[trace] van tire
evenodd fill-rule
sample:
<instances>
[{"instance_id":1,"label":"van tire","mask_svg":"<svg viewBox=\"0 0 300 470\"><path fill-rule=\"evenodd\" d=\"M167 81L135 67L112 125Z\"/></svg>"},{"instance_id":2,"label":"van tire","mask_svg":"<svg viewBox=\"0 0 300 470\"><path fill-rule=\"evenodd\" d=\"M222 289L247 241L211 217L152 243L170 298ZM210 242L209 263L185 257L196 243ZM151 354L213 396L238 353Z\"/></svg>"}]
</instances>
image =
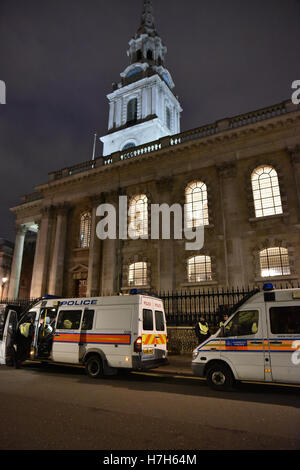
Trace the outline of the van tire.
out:
<instances>
[{"instance_id":1,"label":"van tire","mask_svg":"<svg viewBox=\"0 0 300 470\"><path fill-rule=\"evenodd\" d=\"M95 379L99 378L103 376L103 364L101 358L97 355L92 355L86 360L85 365L85 370L88 376L94 379Z\"/></svg>"},{"instance_id":2,"label":"van tire","mask_svg":"<svg viewBox=\"0 0 300 470\"><path fill-rule=\"evenodd\" d=\"M216 363L210 366L207 371L206 376L208 383L212 389L222 391L228 391L233 390L235 384L235 380L232 372L230 368L225 364L220 362L221 363Z\"/></svg>"}]
</instances>

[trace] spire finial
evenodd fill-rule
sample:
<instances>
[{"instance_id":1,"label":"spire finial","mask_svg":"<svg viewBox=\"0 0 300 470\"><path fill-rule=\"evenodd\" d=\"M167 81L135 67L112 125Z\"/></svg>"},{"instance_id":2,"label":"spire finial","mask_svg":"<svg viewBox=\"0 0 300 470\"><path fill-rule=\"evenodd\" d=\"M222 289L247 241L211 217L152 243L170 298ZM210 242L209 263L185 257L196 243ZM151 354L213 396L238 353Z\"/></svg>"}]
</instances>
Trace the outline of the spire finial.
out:
<instances>
[{"instance_id":1,"label":"spire finial","mask_svg":"<svg viewBox=\"0 0 300 470\"><path fill-rule=\"evenodd\" d=\"M143 9L141 21L141 24L137 32L137 37L138 37L143 34L147 34L152 36L156 36L157 34L154 23L153 9L152 0L144 0L143 5Z\"/></svg>"}]
</instances>

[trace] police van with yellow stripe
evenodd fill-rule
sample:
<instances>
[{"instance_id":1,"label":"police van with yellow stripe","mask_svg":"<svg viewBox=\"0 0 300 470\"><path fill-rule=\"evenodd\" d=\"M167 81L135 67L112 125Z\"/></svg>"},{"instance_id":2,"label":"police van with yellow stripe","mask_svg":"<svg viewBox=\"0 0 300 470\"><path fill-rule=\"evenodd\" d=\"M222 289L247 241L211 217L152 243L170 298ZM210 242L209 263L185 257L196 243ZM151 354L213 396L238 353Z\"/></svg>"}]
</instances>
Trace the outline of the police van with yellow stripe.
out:
<instances>
[{"instance_id":1,"label":"police van with yellow stripe","mask_svg":"<svg viewBox=\"0 0 300 470\"><path fill-rule=\"evenodd\" d=\"M273 288L272 284L266 284L263 291L255 290L235 306L234 312L216 334L212 336L193 351L192 368L194 375L207 378L208 382L212 388L222 390L231 389L235 381L257 381L279 383L300 384L300 289L289 289L277 290Z\"/></svg>"},{"instance_id":2,"label":"police van with yellow stripe","mask_svg":"<svg viewBox=\"0 0 300 470\"><path fill-rule=\"evenodd\" d=\"M34 323L34 334L31 347L30 359L39 361L69 364L81 364L85 366L87 374L92 378L116 373L118 369L126 369L141 370L155 368L167 362L167 332L165 314L162 301L157 297L138 294L136 295L73 299L58 299L51 296L42 299L30 308L19 323L18 328L30 320ZM6 362L6 340L14 322L13 310L7 318L7 323L0 346L0 360L2 364Z\"/></svg>"}]
</instances>

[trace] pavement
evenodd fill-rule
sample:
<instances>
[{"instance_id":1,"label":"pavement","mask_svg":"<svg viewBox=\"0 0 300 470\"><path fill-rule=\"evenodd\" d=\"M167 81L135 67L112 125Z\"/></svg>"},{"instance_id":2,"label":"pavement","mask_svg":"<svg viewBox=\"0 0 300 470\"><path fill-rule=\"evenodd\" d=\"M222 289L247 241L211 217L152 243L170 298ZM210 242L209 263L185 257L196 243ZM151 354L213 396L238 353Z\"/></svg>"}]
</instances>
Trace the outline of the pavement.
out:
<instances>
[{"instance_id":1,"label":"pavement","mask_svg":"<svg viewBox=\"0 0 300 470\"><path fill-rule=\"evenodd\" d=\"M168 355L168 364L159 367L155 369L155 372L161 372L165 374L176 375L193 376L191 366L192 358L192 354L191 354L175 355Z\"/></svg>"}]
</instances>

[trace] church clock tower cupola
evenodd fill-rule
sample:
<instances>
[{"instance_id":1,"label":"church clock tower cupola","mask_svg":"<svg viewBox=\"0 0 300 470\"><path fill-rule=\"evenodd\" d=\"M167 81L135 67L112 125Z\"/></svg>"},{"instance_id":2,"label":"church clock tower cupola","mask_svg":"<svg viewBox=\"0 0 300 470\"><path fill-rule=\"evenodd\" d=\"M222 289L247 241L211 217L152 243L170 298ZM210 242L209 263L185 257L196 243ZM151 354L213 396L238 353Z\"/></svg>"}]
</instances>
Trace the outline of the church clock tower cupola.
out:
<instances>
[{"instance_id":1,"label":"church clock tower cupola","mask_svg":"<svg viewBox=\"0 0 300 470\"><path fill-rule=\"evenodd\" d=\"M127 54L129 58L129 64L121 74L121 82L113 85L113 92L107 96L109 103L109 115L108 134L101 138L103 145L103 156L109 155L116 152L157 140L165 136L180 133L180 114L182 110L178 100L174 93L174 83L171 75L165 66L165 59L167 50L156 30L154 21L152 0L144 0L141 22L135 37L130 40Z\"/></svg>"}]
</instances>

